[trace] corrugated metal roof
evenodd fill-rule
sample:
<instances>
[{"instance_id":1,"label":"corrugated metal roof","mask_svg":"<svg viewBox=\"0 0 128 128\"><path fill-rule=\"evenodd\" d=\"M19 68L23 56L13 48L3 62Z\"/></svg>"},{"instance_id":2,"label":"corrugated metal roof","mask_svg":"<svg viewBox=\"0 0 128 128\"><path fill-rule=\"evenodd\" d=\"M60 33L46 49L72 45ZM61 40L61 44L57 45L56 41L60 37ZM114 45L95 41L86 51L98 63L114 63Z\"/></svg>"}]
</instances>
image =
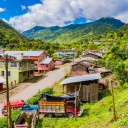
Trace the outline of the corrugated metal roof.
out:
<instances>
[{"instance_id":1,"label":"corrugated metal roof","mask_svg":"<svg viewBox=\"0 0 128 128\"><path fill-rule=\"evenodd\" d=\"M0 77L0 83L7 82L5 81L7 80L2 77Z\"/></svg>"},{"instance_id":2,"label":"corrugated metal roof","mask_svg":"<svg viewBox=\"0 0 128 128\"><path fill-rule=\"evenodd\" d=\"M49 64L50 62L53 58L45 58L39 63L42 64Z\"/></svg>"},{"instance_id":3,"label":"corrugated metal roof","mask_svg":"<svg viewBox=\"0 0 128 128\"><path fill-rule=\"evenodd\" d=\"M15 55L13 54L23 53L23 56L38 56L45 51L5 51L4 55L5 53L6 55L6 53L11 56Z\"/></svg>"},{"instance_id":4,"label":"corrugated metal roof","mask_svg":"<svg viewBox=\"0 0 128 128\"><path fill-rule=\"evenodd\" d=\"M94 73L96 74L91 74L79 76L71 77L66 78L65 80L60 83L60 85L65 84L71 83L75 83L84 81L88 81L93 80L100 79L101 77L100 73Z\"/></svg>"}]
</instances>

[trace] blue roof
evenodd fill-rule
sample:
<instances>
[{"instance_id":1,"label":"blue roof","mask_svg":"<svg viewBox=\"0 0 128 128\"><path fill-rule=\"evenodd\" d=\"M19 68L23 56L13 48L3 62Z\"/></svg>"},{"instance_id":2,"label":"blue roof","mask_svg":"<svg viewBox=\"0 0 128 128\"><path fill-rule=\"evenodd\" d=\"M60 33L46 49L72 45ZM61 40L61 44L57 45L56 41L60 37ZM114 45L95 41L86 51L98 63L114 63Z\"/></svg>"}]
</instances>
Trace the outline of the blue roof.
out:
<instances>
[{"instance_id":1,"label":"blue roof","mask_svg":"<svg viewBox=\"0 0 128 128\"><path fill-rule=\"evenodd\" d=\"M71 83L75 83L85 81L96 80L101 78L101 77L100 73L94 73L96 74L91 74L79 76L69 77L65 79L65 80L60 83L60 85L65 84Z\"/></svg>"},{"instance_id":2,"label":"blue roof","mask_svg":"<svg viewBox=\"0 0 128 128\"><path fill-rule=\"evenodd\" d=\"M49 64L53 58L45 58L39 63L42 64Z\"/></svg>"}]
</instances>

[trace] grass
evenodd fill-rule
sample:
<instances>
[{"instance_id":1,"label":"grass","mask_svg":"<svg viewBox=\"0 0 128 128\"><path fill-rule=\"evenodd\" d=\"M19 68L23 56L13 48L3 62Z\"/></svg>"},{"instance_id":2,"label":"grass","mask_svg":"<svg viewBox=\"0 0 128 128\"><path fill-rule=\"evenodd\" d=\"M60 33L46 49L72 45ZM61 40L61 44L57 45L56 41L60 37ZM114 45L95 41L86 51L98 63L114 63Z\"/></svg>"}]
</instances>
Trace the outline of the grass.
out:
<instances>
[{"instance_id":1,"label":"grass","mask_svg":"<svg viewBox=\"0 0 128 128\"><path fill-rule=\"evenodd\" d=\"M106 96L96 103L90 102L92 103L84 104L83 103L84 111L84 112L81 117L77 117L77 119L76 122L74 118L70 118L70 119L66 117L56 118L58 117L50 118L40 118L39 123L39 127L42 128L86 128L102 128L102 127L106 128L111 127L111 128L128 127L128 89L128 83L126 83L123 87L119 86L116 86L114 89L115 104L116 114L116 119L117 119L114 123L113 115L112 96L110 95ZM59 91L58 84L57 86L57 90ZM55 88L54 90L57 92Z\"/></svg>"}]
</instances>

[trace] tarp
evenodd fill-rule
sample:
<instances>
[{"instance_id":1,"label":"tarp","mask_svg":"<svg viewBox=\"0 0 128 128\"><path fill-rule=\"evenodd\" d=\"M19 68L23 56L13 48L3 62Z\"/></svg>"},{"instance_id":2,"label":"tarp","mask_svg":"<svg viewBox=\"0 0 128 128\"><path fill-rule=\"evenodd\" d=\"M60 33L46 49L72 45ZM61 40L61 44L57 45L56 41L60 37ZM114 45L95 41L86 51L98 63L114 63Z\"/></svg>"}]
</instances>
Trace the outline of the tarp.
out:
<instances>
[{"instance_id":1,"label":"tarp","mask_svg":"<svg viewBox=\"0 0 128 128\"><path fill-rule=\"evenodd\" d=\"M42 93L43 97L45 94L47 101L53 100L52 101L66 99L70 99L75 98L75 93L69 94L60 95L56 96L51 95L47 93ZM76 93L76 96L78 96L79 92L78 90Z\"/></svg>"},{"instance_id":2,"label":"tarp","mask_svg":"<svg viewBox=\"0 0 128 128\"><path fill-rule=\"evenodd\" d=\"M23 106L24 105L24 101L20 99L16 100L11 100L10 103L10 107L19 106ZM3 103L3 108L6 108L7 106L7 102L5 100Z\"/></svg>"},{"instance_id":3,"label":"tarp","mask_svg":"<svg viewBox=\"0 0 128 128\"><path fill-rule=\"evenodd\" d=\"M5 79L1 77L0 78L0 83L6 82L6 79Z\"/></svg>"}]
</instances>

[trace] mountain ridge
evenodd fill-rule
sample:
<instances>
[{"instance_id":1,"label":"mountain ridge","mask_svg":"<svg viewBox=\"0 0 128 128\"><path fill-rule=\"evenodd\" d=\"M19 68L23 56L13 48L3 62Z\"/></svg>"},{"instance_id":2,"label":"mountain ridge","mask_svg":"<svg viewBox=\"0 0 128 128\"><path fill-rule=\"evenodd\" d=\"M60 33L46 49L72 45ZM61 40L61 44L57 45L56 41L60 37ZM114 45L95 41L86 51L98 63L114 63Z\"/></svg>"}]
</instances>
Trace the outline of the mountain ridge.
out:
<instances>
[{"instance_id":1,"label":"mountain ridge","mask_svg":"<svg viewBox=\"0 0 128 128\"><path fill-rule=\"evenodd\" d=\"M90 38L94 36L96 36L102 34L106 31L110 29L117 29L125 24L126 23L124 23L117 19L112 18L108 17L110 18L101 18L94 22L83 24L72 24L62 27L57 26L53 26L48 28L38 30L38 31L25 34L23 33L29 32L27 31L23 32L22 34L23 34L29 38L31 39L33 38L38 39L42 39L44 41L49 41L55 43L57 42L62 43L60 42L66 43L70 43L83 40L86 38ZM51 29L52 28L54 29Z\"/></svg>"}]
</instances>

